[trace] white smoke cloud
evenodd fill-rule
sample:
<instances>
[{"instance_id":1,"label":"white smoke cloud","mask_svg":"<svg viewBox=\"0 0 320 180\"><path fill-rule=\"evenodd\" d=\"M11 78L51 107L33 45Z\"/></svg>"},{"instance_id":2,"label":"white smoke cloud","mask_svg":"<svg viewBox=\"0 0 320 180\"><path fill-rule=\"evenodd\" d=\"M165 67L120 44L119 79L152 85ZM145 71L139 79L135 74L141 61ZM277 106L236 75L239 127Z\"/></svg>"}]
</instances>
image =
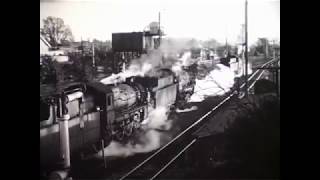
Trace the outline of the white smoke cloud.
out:
<instances>
[{"instance_id":1,"label":"white smoke cloud","mask_svg":"<svg viewBox=\"0 0 320 180\"><path fill-rule=\"evenodd\" d=\"M191 53L192 52L189 51L185 52L179 60L182 61L182 65L187 66L185 65L189 65L189 59L191 59Z\"/></svg>"},{"instance_id":2,"label":"white smoke cloud","mask_svg":"<svg viewBox=\"0 0 320 180\"><path fill-rule=\"evenodd\" d=\"M144 153L152 151L158 149L161 145L163 139L168 139L168 135L158 130L169 130L172 126L172 121L168 119L168 110L164 107L160 107L151 111L148 117L148 122L145 127L141 129L143 131L138 133L138 138L135 139L126 144L122 144L116 141L112 141L104 150L105 156L111 156L126 157L131 156L137 153ZM102 157L102 150L95 155L97 157Z\"/></svg>"},{"instance_id":3,"label":"white smoke cloud","mask_svg":"<svg viewBox=\"0 0 320 180\"><path fill-rule=\"evenodd\" d=\"M166 68L170 69L177 74L182 71L182 66L184 66L192 64L194 60L191 59L191 52L185 50L190 50L192 48L199 48L200 46L195 42L190 44L190 39L163 39L161 46L157 49L149 51L147 54L142 54L140 58L134 59L130 61L129 67L122 72L117 74L113 74L99 81L105 84L114 84L124 82L126 78L134 76L153 76L156 69L162 68ZM184 51L186 51L180 59L177 55Z\"/></svg>"},{"instance_id":4,"label":"white smoke cloud","mask_svg":"<svg viewBox=\"0 0 320 180\"><path fill-rule=\"evenodd\" d=\"M131 60L129 67L125 70L125 73L129 74L130 76L135 75L139 75L143 76L147 73L153 69L151 68L157 67L161 61L162 58L161 53L159 50L154 50L156 51L152 51L148 54L142 54L140 58Z\"/></svg>"},{"instance_id":5,"label":"white smoke cloud","mask_svg":"<svg viewBox=\"0 0 320 180\"><path fill-rule=\"evenodd\" d=\"M175 72L182 70L181 66L190 64L190 58L192 52L188 51L181 57L183 58L178 58L178 54L184 51L189 50L192 48L200 48L199 44L195 43L190 43L190 39L163 39L161 44L159 48L154 50L149 51L148 54L143 54L140 58L134 59L131 61L129 66L124 73L126 77L137 75L144 76L146 75L151 76L150 72L158 68L166 68L171 69Z\"/></svg>"},{"instance_id":6,"label":"white smoke cloud","mask_svg":"<svg viewBox=\"0 0 320 180\"><path fill-rule=\"evenodd\" d=\"M233 86L235 82L235 78L243 76L245 71L245 63L243 59L239 58L239 62L237 63L231 63L229 67L219 64L213 65L213 69L207 68L212 71L210 71L203 79L196 79L196 83L194 93L191 97L189 102L199 102L203 101L206 97L211 96L213 96L222 95L229 91ZM248 75L252 74L252 65L249 61L248 66Z\"/></svg>"},{"instance_id":7,"label":"white smoke cloud","mask_svg":"<svg viewBox=\"0 0 320 180\"><path fill-rule=\"evenodd\" d=\"M155 129L168 130L170 129L172 124L171 123L172 121L168 119L168 113L169 113L167 108L163 107L158 107L158 108L153 110L150 114L149 117L150 121L148 125L148 128Z\"/></svg>"},{"instance_id":8,"label":"white smoke cloud","mask_svg":"<svg viewBox=\"0 0 320 180\"><path fill-rule=\"evenodd\" d=\"M122 144L116 141L112 141L104 150L104 155L107 156L111 156L126 157L131 156L137 153L144 153L149 152L158 148L161 144L161 133L155 130L149 130L140 136L137 144L135 144L131 142L127 144ZM102 151L99 151L96 156L101 157L102 157Z\"/></svg>"},{"instance_id":9,"label":"white smoke cloud","mask_svg":"<svg viewBox=\"0 0 320 180\"><path fill-rule=\"evenodd\" d=\"M211 71L208 73L204 79L196 79L196 83L194 91L194 93L191 97L189 102L199 102L203 101L206 97L211 96L222 95L227 92L231 90L230 89L234 84L235 73L228 67L221 64L217 64L215 68Z\"/></svg>"}]
</instances>

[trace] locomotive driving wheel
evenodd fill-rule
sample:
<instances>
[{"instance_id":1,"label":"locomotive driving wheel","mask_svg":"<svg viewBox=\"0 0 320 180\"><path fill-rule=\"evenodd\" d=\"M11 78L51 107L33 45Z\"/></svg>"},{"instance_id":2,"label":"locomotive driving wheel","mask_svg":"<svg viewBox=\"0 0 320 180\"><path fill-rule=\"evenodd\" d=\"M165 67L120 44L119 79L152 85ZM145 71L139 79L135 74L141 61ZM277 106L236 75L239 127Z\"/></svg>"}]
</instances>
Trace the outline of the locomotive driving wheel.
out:
<instances>
[{"instance_id":1,"label":"locomotive driving wheel","mask_svg":"<svg viewBox=\"0 0 320 180\"><path fill-rule=\"evenodd\" d=\"M135 113L134 117L133 118L133 128L136 129L140 128L140 114L139 113Z\"/></svg>"},{"instance_id":2,"label":"locomotive driving wheel","mask_svg":"<svg viewBox=\"0 0 320 180\"><path fill-rule=\"evenodd\" d=\"M133 122L131 122L125 126L124 130L124 134L127 136L131 136L132 134L134 125Z\"/></svg>"},{"instance_id":3,"label":"locomotive driving wheel","mask_svg":"<svg viewBox=\"0 0 320 180\"><path fill-rule=\"evenodd\" d=\"M125 134L124 130L122 130L117 132L116 132L115 136L118 141L122 141L124 139L125 135Z\"/></svg>"}]
</instances>

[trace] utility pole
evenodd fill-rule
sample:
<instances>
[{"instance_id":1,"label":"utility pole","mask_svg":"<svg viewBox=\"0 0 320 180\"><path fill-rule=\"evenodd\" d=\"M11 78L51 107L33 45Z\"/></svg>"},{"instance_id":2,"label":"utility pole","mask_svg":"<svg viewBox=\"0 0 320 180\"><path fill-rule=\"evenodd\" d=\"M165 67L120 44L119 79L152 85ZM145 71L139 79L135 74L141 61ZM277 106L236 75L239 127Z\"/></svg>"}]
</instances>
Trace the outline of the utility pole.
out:
<instances>
[{"instance_id":1,"label":"utility pole","mask_svg":"<svg viewBox=\"0 0 320 180\"><path fill-rule=\"evenodd\" d=\"M267 38L265 40L265 51L266 61L268 59L269 55L269 42Z\"/></svg>"},{"instance_id":2,"label":"utility pole","mask_svg":"<svg viewBox=\"0 0 320 180\"><path fill-rule=\"evenodd\" d=\"M160 24L161 26L160 21L160 11L158 16L159 20L159 30L158 28L159 34L159 48L161 44L161 28Z\"/></svg>"},{"instance_id":3,"label":"utility pole","mask_svg":"<svg viewBox=\"0 0 320 180\"><path fill-rule=\"evenodd\" d=\"M273 55L273 59L275 59L275 40L272 40L273 45L272 46Z\"/></svg>"},{"instance_id":4,"label":"utility pole","mask_svg":"<svg viewBox=\"0 0 320 180\"><path fill-rule=\"evenodd\" d=\"M229 49L228 46L228 41L226 36L226 50L225 48L226 54L225 54L227 58L228 56Z\"/></svg>"},{"instance_id":5,"label":"utility pole","mask_svg":"<svg viewBox=\"0 0 320 180\"><path fill-rule=\"evenodd\" d=\"M248 16L247 12L248 10L247 8L248 4L247 0L245 2L245 95L247 98L248 94L248 19L247 15Z\"/></svg>"},{"instance_id":6,"label":"utility pole","mask_svg":"<svg viewBox=\"0 0 320 180\"><path fill-rule=\"evenodd\" d=\"M94 58L95 54L94 51L95 53L94 48L94 43L92 40L92 56L93 66L95 69L95 56Z\"/></svg>"},{"instance_id":7,"label":"utility pole","mask_svg":"<svg viewBox=\"0 0 320 180\"><path fill-rule=\"evenodd\" d=\"M83 54L83 44L82 35L81 38L81 54L83 57L84 52Z\"/></svg>"}]
</instances>

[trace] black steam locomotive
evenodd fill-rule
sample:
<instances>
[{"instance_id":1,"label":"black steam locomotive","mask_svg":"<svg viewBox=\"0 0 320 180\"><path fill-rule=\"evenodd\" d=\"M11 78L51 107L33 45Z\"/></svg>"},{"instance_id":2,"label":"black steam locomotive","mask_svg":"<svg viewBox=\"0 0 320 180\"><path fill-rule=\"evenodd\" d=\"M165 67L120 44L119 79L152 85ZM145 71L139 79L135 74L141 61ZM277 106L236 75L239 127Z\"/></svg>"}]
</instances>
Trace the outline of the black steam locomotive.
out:
<instances>
[{"instance_id":1,"label":"black steam locomotive","mask_svg":"<svg viewBox=\"0 0 320 180\"><path fill-rule=\"evenodd\" d=\"M105 147L113 140L123 141L131 136L133 132L144 124L148 124L148 114L157 107L165 107L170 108L175 104L179 93L179 79L170 69L159 69L154 77L144 77L136 76L127 78L124 82L117 84L105 84L99 81L85 83L74 83L62 86L58 90L54 88L50 90L44 88L40 89L40 164L43 169L50 170L61 167L61 161L64 167L70 167L70 155L80 152L103 140Z\"/></svg>"}]
</instances>

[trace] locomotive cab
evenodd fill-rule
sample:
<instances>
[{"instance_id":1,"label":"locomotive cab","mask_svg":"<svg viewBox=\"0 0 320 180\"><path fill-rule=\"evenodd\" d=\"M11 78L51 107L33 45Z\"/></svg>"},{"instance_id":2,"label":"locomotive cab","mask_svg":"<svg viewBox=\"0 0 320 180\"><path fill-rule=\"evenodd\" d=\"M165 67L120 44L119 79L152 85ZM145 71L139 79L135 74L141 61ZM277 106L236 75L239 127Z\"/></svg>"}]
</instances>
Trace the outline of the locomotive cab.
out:
<instances>
[{"instance_id":1,"label":"locomotive cab","mask_svg":"<svg viewBox=\"0 0 320 180\"><path fill-rule=\"evenodd\" d=\"M106 145L107 145L111 142L112 138L112 121L114 118L114 102L113 104L114 98L112 92L107 86L101 83L97 82L92 82L87 85L88 89L88 93L92 94L94 98L94 102L96 110L100 112L100 135L103 140L104 140L105 144Z\"/></svg>"}]
</instances>

